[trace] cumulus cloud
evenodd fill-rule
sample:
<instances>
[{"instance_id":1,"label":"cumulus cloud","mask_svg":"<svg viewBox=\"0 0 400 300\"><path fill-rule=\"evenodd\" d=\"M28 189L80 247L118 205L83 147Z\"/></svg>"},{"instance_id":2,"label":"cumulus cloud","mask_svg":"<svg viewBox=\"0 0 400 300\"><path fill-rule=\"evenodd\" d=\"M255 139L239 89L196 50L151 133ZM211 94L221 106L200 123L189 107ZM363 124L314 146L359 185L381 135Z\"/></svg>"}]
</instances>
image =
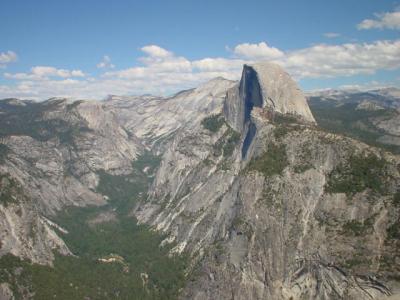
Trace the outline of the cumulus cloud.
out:
<instances>
[{"instance_id":1,"label":"cumulus cloud","mask_svg":"<svg viewBox=\"0 0 400 300\"><path fill-rule=\"evenodd\" d=\"M13 74L9 73L5 73L4 76L9 79L26 80L45 80L51 77L69 78L72 77L83 77L86 75L80 70L74 70L58 69L54 67L48 66L36 66L31 68L31 73L17 73Z\"/></svg>"},{"instance_id":2,"label":"cumulus cloud","mask_svg":"<svg viewBox=\"0 0 400 300\"><path fill-rule=\"evenodd\" d=\"M111 63L111 59L108 55L104 55L101 61L95 66L100 69L112 69L116 66L115 65Z\"/></svg>"},{"instance_id":3,"label":"cumulus cloud","mask_svg":"<svg viewBox=\"0 0 400 300\"><path fill-rule=\"evenodd\" d=\"M116 71L107 72L102 76L108 78L135 79L149 78L149 80L155 77L159 78L167 76L170 77L174 74L179 76L179 73L191 73L192 69L191 62L187 59L183 57L177 56L173 53L156 45L152 45L141 48L141 49L147 56L140 57L139 60L144 66L134 67Z\"/></svg>"},{"instance_id":4,"label":"cumulus cloud","mask_svg":"<svg viewBox=\"0 0 400 300\"><path fill-rule=\"evenodd\" d=\"M237 45L233 50L234 54L241 57L254 59L261 60L267 60L279 58L285 55L284 54L281 50L280 50L274 47L272 47L268 46L265 42L261 42L258 44L253 44L245 43Z\"/></svg>"},{"instance_id":5,"label":"cumulus cloud","mask_svg":"<svg viewBox=\"0 0 400 300\"><path fill-rule=\"evenodd\" d=\"M151 57L165 58L173 55L173 53L156 45L149 45L141 48L141 52L142 51L147 54Z\"/></svg>"},{"instance_id":6,"label":"cumulus cloud","mask_svg":"<svg viewBox=\"0 0 400 300\"><path fill-rule=\"evenodd\" d=\"M400 39L391 41L378 41L370 43L351 43L335 45L321 44L290 51L286 51L269 46L264 42L253 44L246 43L237 45L230 51L232 57L220 57L192 60L155 45L146 46L141 49L143 56L138 59L139 64L129 68L118 70L107 70L100 76L95 78L86 76L81 70L68 70L45 66L33 67L29 73L3 74L7 78L16 80L14 85L0 85L0 98L6 97L38 98L43 99L55 96L63 96L67 97L101 99L110 94L170 94L180 90L197 86L198 84L219 76L229 79L236 80L240 78L243 64L263 60L268 60L282 65L287 71L297 79L348 76L363 74L372 74L378 70L390 70L400 68Z\"/></svg>"},{"instance_id":7,"label":"cumulus cloud","mask_svg":"<svg viewBox=\"0 0 400 300\"><path fill-rule=\"evenodd\" d=\"M247 61L243 59L237 59L217 58L204 58L204 59L193 61L192 64L193 68L194 68L201 71L206 71L210 72L215 71L229 71L241 69L242 67Z\"/></svg>"},{"instance_id":8,"label":"cumulus cloud","mask_svg":"<svg viewBox=\"0 0 400 300\"><path fill-rule=\"evenodd\" d=\"M31 73L40 77L47 77L51 76L58 77L66 78L71 77L85 77L84 73L80 70L74 70L58 69L53 67L43 66L36 66L31 69Z\"/></svg>"},{"instance_id":9,"label":"cumulus cloud","mask_svg":"<svg viewBox=\"0 0 400 300\"><path fill-rule=\"evenodd\" d=\"M4 85L0 87L0 98L7 97L14 97L38 99L44 99L55 96L79 98L101 99L110 94L143 94L147 93L158 94L170 94L182 89L190 88L218 76L237 79L240 75L240 70L244 61L225 59L208 59L196 61L191 61L184 57L176 55L172 52L155 45L142 47L143 56L138 59L142 65L120 70L109 70L105 72L98 78L86 77L79 79L49 76L55 74L62 75L73 74L73 71L61 72L57 69L49 67L33 67L29 73L4 74L6 78L17 80L16 84L12 87ZM221 66L223 60L225 64Z\"/></svg>"},{"instance_id":10,"label":"cumulus cloud","mask_svg":"<svg viewBox=\"0 0 400 300\"><path fill-rule=\"evenodd\" d=\"M386 29L400 30L400 11L398 10L399 11L390 12L375 14L375 19L366 19L357 25L358 30L379 29L383 29L388 28Z\"/></svg>"},{"instance_id":11,"label":"cumulus cloud","mask_svg":"<svg viewBox=\"0 0 400 300\"><path fill-rule=\"evenodd\" d=\"M5 68L7 64L17 61L17 57L18 58L16 53L12 51L9 51L5 52L0 52L0 68Z\"/></svg>"},{"instance_id":12,"label":"cumulus cloud","mask_svg":"<svg viewBox=\"0 0 400 300\"><path fill-rule=\"evenodd\" d=\"M287 69L290 73L298 78L309 78L345 76L350 76L360 74L372 74L380 69L391 70L396 69L400 67L400 40L394 41L378 41L371 43L350 43L339 45L328 45L322 44L302 49L289 52L281 59L277 61Z\"/></svg>"}]
</instances>

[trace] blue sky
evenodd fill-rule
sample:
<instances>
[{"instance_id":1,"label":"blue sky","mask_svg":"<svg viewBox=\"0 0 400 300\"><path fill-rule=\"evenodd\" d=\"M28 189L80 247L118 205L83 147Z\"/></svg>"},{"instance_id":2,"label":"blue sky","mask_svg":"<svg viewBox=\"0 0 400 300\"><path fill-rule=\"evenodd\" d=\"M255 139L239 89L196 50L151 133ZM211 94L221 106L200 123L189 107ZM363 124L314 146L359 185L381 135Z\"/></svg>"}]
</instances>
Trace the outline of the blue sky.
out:
<instances>
[{"instance_id":1,"label":"blue sky","mask_svg":"<svg viewBox=\"0 0 400 300\"><path fill-rule=\"evenodd\" d=\"M167 94L196 85L217 76L239 79L242 63L264 60L276 61L288 70L305 90L359 86L364 88L379 86L400 86L400 14L398 1L371 0L301 1L215 1L107 1L97 0L41 1L1 0L0 5L0 97L16 97L42 99L54 96L69 96L77 98L103 98L108 94Z\"/></svg>"}]
</instances>

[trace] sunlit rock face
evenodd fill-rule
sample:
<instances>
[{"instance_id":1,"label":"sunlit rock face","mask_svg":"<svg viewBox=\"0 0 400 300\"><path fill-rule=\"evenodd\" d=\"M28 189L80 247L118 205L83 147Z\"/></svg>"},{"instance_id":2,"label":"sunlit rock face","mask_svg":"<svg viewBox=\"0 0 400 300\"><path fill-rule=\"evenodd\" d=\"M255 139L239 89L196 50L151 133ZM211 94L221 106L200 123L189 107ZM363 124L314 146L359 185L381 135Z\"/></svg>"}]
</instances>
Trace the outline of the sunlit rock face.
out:
<instances>
[{"instance_id":1,"label":"sunlit rock face","mask_svg":"<svg viewBox=\"0 0 400 300\"><path fill-rule=\"evenodd\" d=\"M226 100L224 106L224 113L229 124L235 129L242 132L250 118L250 113L254 107L261 107L272 114L275 112L283 114L291 114L296 116L307 122L315 123L315 120L309 108L306 98L293 79L278 65L272 63L265 62L248 65L244 65L241 79L239 84L228 91Z\"/></svg>"},{"instance_id":2,"label":"sunlit rock face","mask_svg":"<svg viewBox=\"0 0 400 300\"><path fill-rule=\"evenodd\" d=\"M0 182L0 197L6 186L8 178L15 181L14 194L18 189L20 195L15 195L15 201L7 205L0 204L0 256L9 253L43 264L51 264L54 257L53 251L57 250L64 254L69 253L68 248L58 236L55 225L46 221L68 206L104 205L108 200L96 191L99 180L98 171L104 171L110 174L119 175L128 174L132 169L132 163L143 151L159 147L158 141L166 140L184 127L189 128L198 123L206 116L220 111L227 90L237 82L216 78L194 89L181 92L169 98L149 96L127 97L112 96L106 101L71 100L62 98L53 98L39 103L14 99L5 99L0 101L1 125L0 150L5 152L0 155L0 176L6 176L5 183Z\"/></svg>"},{"instance_id":3,"label":"sunlit rock face","mask_svg":"<svg viewBox=\"0 0 400 300\"><path fill-rule=\"evenodd\" d=\"M395 282L388 287L388 278L397 272L398 264L393 261L392 267L382 267L382 257L390 257L398 243L390 239L387 232L399 216L399 210L390 203L399 181L399 157L385 153L352 139L324 132L315 126L315 121L301 92L281 68L270 64L245 66L240 83L228 90L223 109L226 123L211 132L199 122L189 129L178 132L168 145L147 200L138 207L135 214L139 221L167 234L165 243L176 242L174 253L187 253L191 255L196 273L181 297L187 299L376 299L390 294ZM348 164L355 155L362 157L373 156L388 163L386 171L390 176L383 175L389 197L364 188L352 194L328 190L332 173ZM240 135L232 151L223 151L231 139L232 130ZM363 257L362 261L354 260L354 256Z\"/></svg>"},{"instance_id":4,"label":"sunlit rock face","mask_svg":"<svg viewBox=\"0 0 400 300\"><path fill-rule=\"evenodd\" d=\"M162 244L175 243L171 254L187 254L190 258L190 280L180 296L184 299L242 299L251 300L272 299L276 300L303 299L378 299L396 291L400 284L393 279L400 271L397 230L400 211L395 199L400 180L400 157L350 138L326 132L318 128L302 93L295 83L281 67L268 63L244 65L241 82L216 78L194 89L181 92L171 97L143 96L132 97L112 96L104 102L83 101L75 102L54 99L34 107L38 112L34 124L44 124L50 127L14 132L0 139L7 151L0 158L0 173L14 179L17 185L13 186L8 178L0 182L3 188L11 186L18 191L16 199L6 205L0 204L0 255L11 253L40 263L51 264L54 250L69 255L69 249L56 234L63 229L49 219L67 206L105 205L108 199L97 192L99 169L111 174L128 174L131 170L133 161L147 149L160 156L161 161L147 195L129 214L166 236ZM370 164L367 169L361 162L372 157L379 167L373 177L380 182L379 190L374 182L355 181L356 191L332 189L333 174L339 170L360 176L377 166ZM14 100L1 107L2 117L35 104ZM351 172L345 168L361 164L361 171ZM383 119L377 126L395 128L396 123L386 124ZM7 293L7 286L0 286L0 293Z\"/></svg>"}]
</instances>

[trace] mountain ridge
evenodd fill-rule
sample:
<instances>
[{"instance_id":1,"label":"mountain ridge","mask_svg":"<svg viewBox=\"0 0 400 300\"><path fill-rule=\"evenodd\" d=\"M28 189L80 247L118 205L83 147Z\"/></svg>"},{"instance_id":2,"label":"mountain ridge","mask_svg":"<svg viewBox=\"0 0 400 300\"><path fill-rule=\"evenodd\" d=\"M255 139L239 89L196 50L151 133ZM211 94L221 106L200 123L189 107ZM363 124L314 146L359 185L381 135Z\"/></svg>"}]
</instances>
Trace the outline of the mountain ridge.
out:
<instances>
[{"instance_id":1,"label":"mountain ridge","mask_svg":"<svg viewBox=\"0 0 400 300\"><path fill-rule=\"evenodd\" d=\"M183 299L291 299L353 299L378 298L396 291L400 287L395 275L399 270L397 247L400 239L396 230L400 213L397 204L400 160L398 156L348 137L328 132L317 126L304 96L292 80L288 82L282 69L268 74L246 77L246 71L254 72L246 67L241 82L215 79L195 89L184 91L168 98L153 96L111 96L107 101L66 101L59 99L38 103L14 104L0 101L1 122L0 174L5 175L0 184L20 197L12 201L1 194L0 257L8 253L45 265L57 261L57 249L64 254L74 253L69 242L77 233L60 233L58 214L70 211L68 206L95 212L76 220L90 232L99 228L108 232L107 228L136 219L141 226L148 226L160 234L160 246L172 257L188 257L185 284L179 296ZM155 274L144 268L139 275L148 288L147 297L151 298L162 285ZM124 263L124 251L103 253L96 260L112 255ZM293 90L300 100L299 107L290 103ZM270 100L283 107L276 111L268 104ZM38 224L34 232L29 231L30 224ZM266 72L269 64L262 64L262 72ZM273 80L276 75L284 80ZM18 187L11 185L15 179ZM275 90L269 93L271 85Z\"/></svg>"}]
</instances>

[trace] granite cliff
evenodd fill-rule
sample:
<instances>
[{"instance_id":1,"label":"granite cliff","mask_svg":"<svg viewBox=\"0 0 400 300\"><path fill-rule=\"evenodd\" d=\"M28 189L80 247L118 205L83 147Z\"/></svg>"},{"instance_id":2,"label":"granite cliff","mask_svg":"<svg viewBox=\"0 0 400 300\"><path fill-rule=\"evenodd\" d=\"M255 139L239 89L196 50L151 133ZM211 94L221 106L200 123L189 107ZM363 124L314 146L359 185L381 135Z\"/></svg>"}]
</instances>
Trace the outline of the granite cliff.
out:
<instances>
[{"instance_id":1,"label":"granite cliff","mask_svg":"<svg viewBox=\"0 0 400 300\"><path fill-rule=\"evenodd\" d=\"M111 96L103 102L52 99L39 103L10 99L0 101L1 121L0 174L0 257L9 253L36 263L52 265L56 252L66 255L75 254L64 240L70 234L57 224L57 215L70 207L104 207L103 211L86 222L91 226L105 220L117 222L120 210L127 217L151 228L162 236L159 249L167 249L171 257L188 257L184 282L179 298L186 299L377 299L399 292L400 255L399 251L400 183L400 157L381 148L372 146L355 139L323 129L317 124L304 95L290 77L280 66L268 63L244 65L240 83L218 78L195 89L184 91L167 98L152 96L130 97ZM129 205L113 206L117 201L107 196L104 178L111 180L109 185L125 197ZM0 295L13 299L10 282L0 282ZM140 273L140 284L144 286L153 278L147 273ZM157 165L140 159L150 153L157 158ZM123 191L140 184L140 192L130 194ZM145 290L149 299L164 297ZM383 120L375 126L390 127L392 123ZM113 258L123 262L123 257L117 252ZM26 293L24 298L32 298L32 294Z\"/></svg>"}]
</instances>

